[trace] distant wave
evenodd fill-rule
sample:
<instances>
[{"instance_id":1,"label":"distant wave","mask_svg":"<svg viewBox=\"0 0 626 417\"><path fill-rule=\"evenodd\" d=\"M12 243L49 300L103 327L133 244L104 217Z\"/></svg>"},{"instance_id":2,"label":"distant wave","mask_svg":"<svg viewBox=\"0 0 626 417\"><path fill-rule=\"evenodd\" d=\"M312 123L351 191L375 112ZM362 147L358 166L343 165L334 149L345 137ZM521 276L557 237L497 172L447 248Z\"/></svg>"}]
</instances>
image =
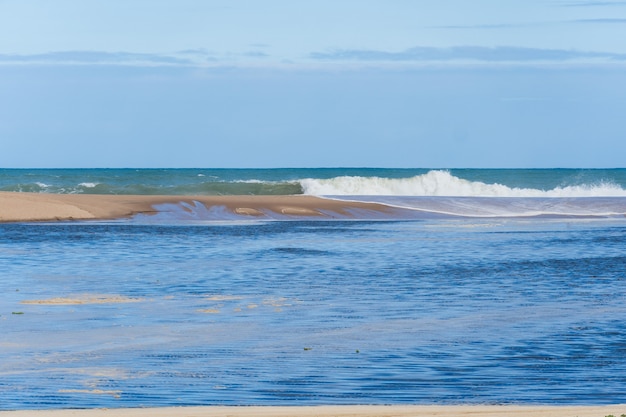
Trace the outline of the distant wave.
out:
<instances>
[{"instance_id":1,"label":"distant wave","mask_svg":"<svg viewBox=\"0 0 626 417\"><path fill-rule=\"evenodd\" d=\"M356 201L383 204L400 209L406 209L414 212L412 216L407 214L407 218L457 217L476 218L528 218L533 217L558 218L562 217L583 218L623 218L626 214L626 197L571 197L563 198L541 197L479 197L457 196L444 197L440 196L373 196L338 196L333 198L349 201Z\"/></svg>"},{"instance_id":2,"label":"distant wave","mask_svg":"<svg viewBox=\"0 0 626 417\"><path fill-rule=\"evenodd\" d=\"M171 183L147 183L131 182L127 183L99 182L87 182L75 183L61 182L54 184L48 184L41 182L11 184L0 188L1 191L25 192L59 194L94 194L155 195L159 194L168 195L283 195L302 194L302 186L296 181L233 180L235 181L215 181Z\"/></svg>"},{"instance_id":3,"label":"distant wave","mask_svg":"<svg viewBox=\"0 0 626 417\"><path fill-rule=\"evenodd\" d=\"M376 195L399 196L444 196L467 197L596 197L626 196L626 190L616 184L601 182L597 184L588 184L559 187L548 190L544 190L529 188L514 188L495 183L491 184L459 178L444 170L432 170L425 174L412 177L399 179L375 177L343 176L327 179L318 179L308 178L300 181L304 194L324 196L359 196Z\"/></svg>"},{"instance_id":4,"label":"distant wave","mask_svg":"<svg viewBox=\"0 0 626 417\"><path fill-rule=\"evenodd\" d=\"M4 171L0 169L0 191L70 194L78 193L91 194L184 195L285 195L304 194L321 196L391 196L436 197L607 197L626 197L626 170L487 170L473 169L449 171L445 170L339 169L248 170L206 170L204 174L192 170L76 170Z\"/></svg>"}]
</instances>

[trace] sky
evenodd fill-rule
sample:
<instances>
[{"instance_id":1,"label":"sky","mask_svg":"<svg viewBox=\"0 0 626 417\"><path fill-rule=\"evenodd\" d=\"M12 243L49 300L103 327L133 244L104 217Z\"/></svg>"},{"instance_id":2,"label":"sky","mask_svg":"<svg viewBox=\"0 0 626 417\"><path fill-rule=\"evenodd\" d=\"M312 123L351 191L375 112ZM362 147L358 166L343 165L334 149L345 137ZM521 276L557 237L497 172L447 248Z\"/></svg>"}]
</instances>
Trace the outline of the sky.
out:
<instances>
[{"instance_id":1,"label":"sky","mask_svg":"<svg viewBox=\"0 0 626 417\"><path fill-rule=\"evenodd\" d=\"M626 147L626 1L618 0L163 0L0 0L0 168L95 167L358 167L484 168L625 167Z\"/></svg>"}]
</instances>

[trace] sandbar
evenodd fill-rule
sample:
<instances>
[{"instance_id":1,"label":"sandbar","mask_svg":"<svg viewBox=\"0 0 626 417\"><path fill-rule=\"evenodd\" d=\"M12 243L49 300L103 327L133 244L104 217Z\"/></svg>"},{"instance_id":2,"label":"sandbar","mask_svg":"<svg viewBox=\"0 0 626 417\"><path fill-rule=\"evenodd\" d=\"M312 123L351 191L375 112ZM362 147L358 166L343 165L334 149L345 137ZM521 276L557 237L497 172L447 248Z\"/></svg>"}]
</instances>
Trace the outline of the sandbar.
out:
<instances>
[{"instance_id":1,"label":"sandbar","mask_svg":"<svg viewBox=\"0 0 626 417\"><path fill-rule=\"evenodd\" d=\"M130 409L44 410L0 411L0 417L166 417L603 417L611 415L619 417L626 412L626 405L590 406L528 406L506 405L475 405L435 406L403 405L377 406L329 405L325 406L227 406L191 407L135 408Z\"/></svg>"},{"instance_id":2,"label":"sandbar","mask_svg":"<svg viewBox=\"0 0 626 417\"><path fill-rule=\"evenodd\" d=\"M156 206L167 204L179 205L183 204L192 205L197 201L208 208L220 206L237 215L258 218L269 212L294 217L343 218L350 217L351 210L358 210L391 215L394 210L386 205L371 203L335 200L303 195L282 195L276 196L254 195L232 196L190 196L168 195L107 195L85 194L60 194L5 192L0 192L0 222L67 221L72 220L107 220L125 218L138 214L153 214L157 212Z\"/></svg>"},{"instance_id":3,"label":"sandbar","mask_svg":"<svg viewBox=\"0 0 626 417\"><path fill-rule=\"evenodd\" d=\"M96 304L116 304L140 302L144 300L141 298L134 298L117 295L105 295L83 294L82 295L67 297L57 297L46 299L25 300L21 301L21 304L32 305L73 305Z\"/></svg>"}]
</instances>

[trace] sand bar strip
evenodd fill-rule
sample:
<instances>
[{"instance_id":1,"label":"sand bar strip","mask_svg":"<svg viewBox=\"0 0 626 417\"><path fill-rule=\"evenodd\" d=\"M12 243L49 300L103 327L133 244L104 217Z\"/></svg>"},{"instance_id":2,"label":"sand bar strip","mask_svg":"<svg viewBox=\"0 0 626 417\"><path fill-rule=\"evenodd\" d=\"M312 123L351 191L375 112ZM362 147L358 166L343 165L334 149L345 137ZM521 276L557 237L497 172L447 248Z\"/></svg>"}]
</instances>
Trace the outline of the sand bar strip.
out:
<instances>
[{"instance_id":1,"label":"sand bar strip","mask_svg":"<svg viewBox=\"0 0 626 417\"><path fill-rule=\"evenodd\" d=\"M0 417L110 417L114 416L125 417L436 417L604 417L610 415L618 417L626 412L626 405L594 406L407 406L396 405L392 406L309 406L227 407L218 406L208 407L174 407L152 408L72 410L10 411L0 412Z\"/></svg>"},{"instance_id":2,"label":"sand bar strip","mask_svg":"<svg viewBox=\"0 0 626 417\"><path fill-rule=\"evenodd\" d=\"M106 220L129 217L141 213L146 214L155 213L155 206L163 204L192 204L197 201L208 207L221 206L235 214L257 217L266 212L292 216L333 217L333 213L343 217L350 216L350 210L365 210L382 214L390 213L394 210L384 205L369 203L341 201L302 195L261 196L257 195L235 196L183 196L171 195L163 196L141 195L109 195L0 192L0 222L18 222L68 220Z\"/></svg>"}]
</instances>

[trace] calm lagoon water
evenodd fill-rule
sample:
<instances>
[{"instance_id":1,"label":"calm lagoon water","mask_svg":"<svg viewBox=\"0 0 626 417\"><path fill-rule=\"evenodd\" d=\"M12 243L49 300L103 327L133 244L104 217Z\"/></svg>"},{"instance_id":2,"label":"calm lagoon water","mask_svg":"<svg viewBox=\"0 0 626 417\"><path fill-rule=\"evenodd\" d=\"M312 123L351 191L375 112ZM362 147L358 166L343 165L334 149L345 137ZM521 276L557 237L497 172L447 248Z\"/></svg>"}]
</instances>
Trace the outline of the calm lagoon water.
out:
<instances>
[{"instance_id":1,"label":"calm lagoon water","mask_svg":"<svg viewBox=\"0 0 626 417\"><path fill-rule=\"evenodd\" d=\"M451 218L414 221L357 221L175 222L164 224L134 221L42 224L0 224L0 409L233 404L241 405L495 403L599 404L626 403L626 224L622 218ZM84 304L53 304L58 298L78 300Z\"/></svg>"}]
</instances>

